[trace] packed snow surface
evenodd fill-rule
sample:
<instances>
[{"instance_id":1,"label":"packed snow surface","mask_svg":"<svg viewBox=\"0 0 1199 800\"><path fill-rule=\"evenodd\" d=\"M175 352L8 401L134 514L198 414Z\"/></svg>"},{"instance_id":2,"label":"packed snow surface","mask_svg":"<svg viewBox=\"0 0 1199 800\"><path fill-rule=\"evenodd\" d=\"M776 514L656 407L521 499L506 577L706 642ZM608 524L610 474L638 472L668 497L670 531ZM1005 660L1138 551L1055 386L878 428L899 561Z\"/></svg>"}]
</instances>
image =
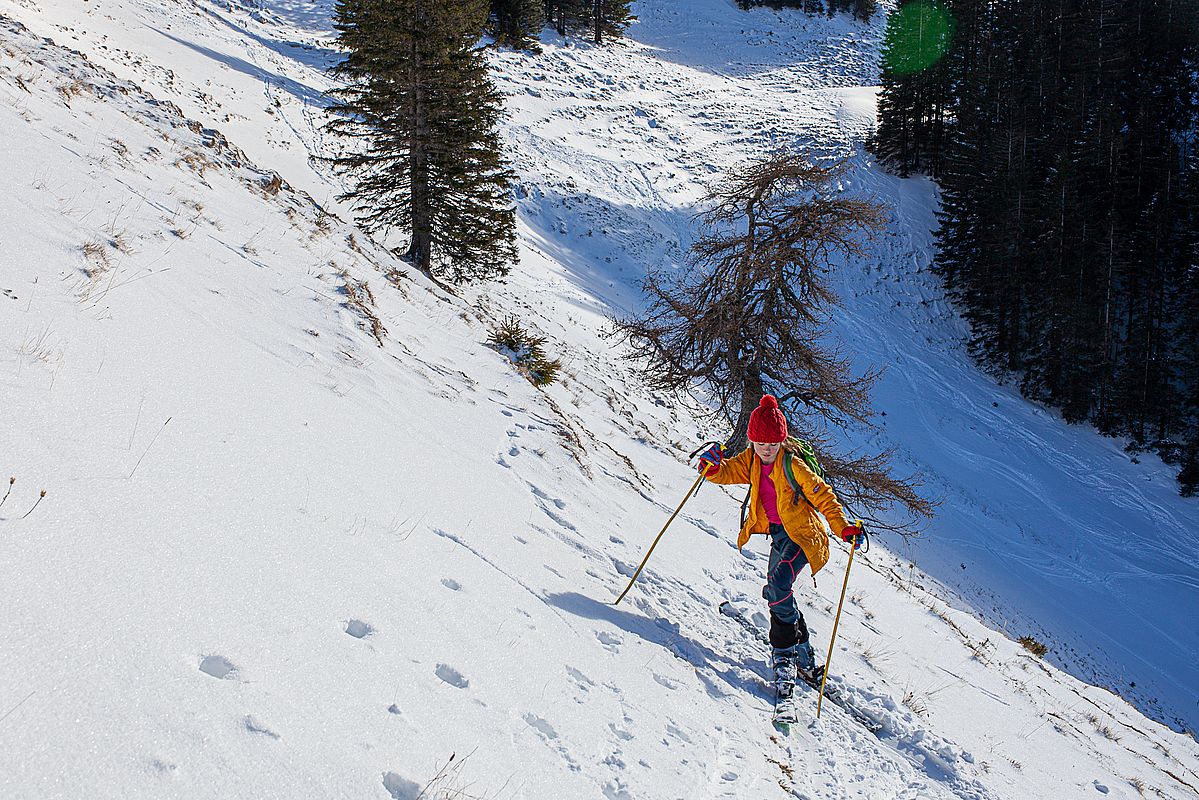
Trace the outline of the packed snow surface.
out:
<instances>
[{"instance_id":1,"label":"packed snow surface","mask_svg":"<svg viewBox=\"0 0 1199 800\"><path fill-rule=\"evenodd\" d=\"M1194 797L1199 786L1199 745L1185 732L1196 725L1199 510L1176 496L1170 470L1025 402L967 361L963 328L931 274L934 186L886 176L862 149L873 122L881 18L870 24L761 10L743 13L724 0L642 0L628 41L603 48L546 34L541 55L494 51L495 77L508 102L504 133L517 171L522 263L509 279L451 294L413 272L349 221L321 128L332 48L331 0L0 0L0 175L7 190L0 199L0 474L0 575L0 796L18 798L314 797L861 798ZM902 467L922 471L941 509L912 543L884 538L855 559L829 678L846 707L801 697L802 722L786 733L771 729L766 646L716 609L727 599L763 628L764 543L734 548L738 493L707 485L684 506L625 602L611 605L694 480L685 455L713 435L698 399L662 397L645 388L604 330L609 316L637 309L646 269L683 264L703 187L749 157L796 145L849 163L843 186L886 203L892 226L870 261L838 268L835 334L862 364L888 367L877 394L880 430L845 434L850 447L897 447ZM563 363L563 380L537 391L486 340L493 322L515 313ZM827 570L796 587L824 655L848 555L838 548ZM1051 648L1043 661L1012 640L1028 634Z\"/></svg>"}]
</instances>

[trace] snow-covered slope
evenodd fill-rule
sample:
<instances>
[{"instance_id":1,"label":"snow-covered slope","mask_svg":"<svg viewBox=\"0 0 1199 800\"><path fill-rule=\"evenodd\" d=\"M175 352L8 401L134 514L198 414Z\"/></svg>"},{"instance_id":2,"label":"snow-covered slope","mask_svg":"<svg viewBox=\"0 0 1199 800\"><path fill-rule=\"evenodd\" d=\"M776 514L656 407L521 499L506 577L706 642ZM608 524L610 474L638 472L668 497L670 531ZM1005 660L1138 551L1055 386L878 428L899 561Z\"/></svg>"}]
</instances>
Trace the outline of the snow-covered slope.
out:
<instances>
[{"instance_id":1,"label":"snow-covered slope","mask_svg":"<svg viewBox=\"0 0 1199 800\"><path fill-rule=\"evenodd\" d=\"M835 280L845 306L835 321L836 334L862 366L887 369L876 395L883 431L846 436L847 445L873 450L895 447L902 466L925 474L928 492L943 501L937 519L919 540L890 543L1012 638L1032 634L1049 645L1054 662L1130 698L1153 717L1193 732L1199 722L1199 630L1191 619L1199 596L1199 503L1178 498L1172 470L1155 459L1139 464L1089 428L1072 427L982 374L965 355L966 330L932 274L935 193L929 180L898 180L877 167L861 146L874 120L874 50L879 32L844 20L812 20L794 14L730 14L729 3L640 3L634 35L647 49L552 48L539 59L509 53L498 58L511 102L521 172L533 187L520 208L537 244L570 270L568 285L583 287L618 309L638 303L623 283L639 279L646 266L682 261L696 190L727 166L774 147L800 144L815 153L849 161L846 188L881 200L894 221L871 263L841 270ZM658 57L646 64L630 57L630 50ZM530 282L517 293L525 297L539 288Z\"/></svg>"},{"instance_id":2,"label":"snow-covered slope","mask_svg":"<svg viewBox=\"0 0 1199 800\"><path fill-rule=\"evenodd\" d=\"M413 797L444 768L425 797L866 797L1191 796L1199 784L1199 746L1140 715L1120 698L1064 674L940 598L906 554L877 549L856 561L831 680L876 730L872 733L835 705L785 738L769 728L764 647L715 610L724 598L754 612L766 554L732 547L737 499L709 486L687 505L627 601L609 605L692 480L684 455L701 438L696 407L646 392L599 334L607 312L636 304L635 284L647 265L681 259L700 183L750 152L800 139L859 162L853 181L896 200L897 234L880 265L846 274L844 336L867 355L916 360L960 400L929 399L898 364L887 379L887 435L907 443L904 457L935 475L947 507L917 555L947 582L994 593L992 616L1035 603L1045 574L979 551L960 582L943 554L967 552L1026 518L993 484L1027 453L984 453L1001 461L989 477L972 481L951 458L993 408L978 398L1002 395L1023 435L1096 462L1099 445L1024 406L948 353L960 331L917 266L927 254L929 187L880 177L856 145L870 116L872 30L845 21L735 12L728 2L641 2L633 43L605 50L548 41L543 56L497 53L497 75L511 99L510 137L521 176L522 266L509 282L460 298L441 293L335 215L337 184L309 154L321 152L319 99L329 54L328 2L0 2L0 135L8 145L0 223L0 468L18 479L1 508L0 797ZM484 344L488 321L513 311L547 335L565 380L539 393ZM841 552L803 599L823 651L846 558ZM1044 503L1070 497L1102 516L1101 493L1060 474L1037 485ZM1107 654L1087 634L1067 638L1081 605L1036 619L1055 642ZM1166 474L1141 464L1161 515L1194 513L1169 495ZM1163 629L1186 645L1185 610L1157 585ZM1169 667L1157 686L1194 686L1192 665L1153 639ZM954 528L975 505L1005 507L984 526ZM1080 571L1067 587L1080 592L1108 566Z\"/></svg>"}]
</instances>

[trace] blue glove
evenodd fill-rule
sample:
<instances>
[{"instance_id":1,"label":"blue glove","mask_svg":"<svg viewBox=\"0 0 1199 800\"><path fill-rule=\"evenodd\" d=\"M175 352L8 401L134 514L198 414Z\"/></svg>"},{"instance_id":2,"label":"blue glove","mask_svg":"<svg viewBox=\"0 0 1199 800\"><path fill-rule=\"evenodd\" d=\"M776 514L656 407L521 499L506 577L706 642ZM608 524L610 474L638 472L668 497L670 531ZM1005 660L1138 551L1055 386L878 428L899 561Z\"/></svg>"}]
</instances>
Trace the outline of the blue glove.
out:
<instances>
[{"instance_id":1,"label":"blue glove","mask_svg":"<svg viewBox=\"0 0 1199 800\"><path fill-rule=\"evenodd\" d=\"M711 467L719 468L723 458L723 444L716 444L707 449L700 455L698 469L700 473L707 475Z\"/></svg>"}]
</instances>

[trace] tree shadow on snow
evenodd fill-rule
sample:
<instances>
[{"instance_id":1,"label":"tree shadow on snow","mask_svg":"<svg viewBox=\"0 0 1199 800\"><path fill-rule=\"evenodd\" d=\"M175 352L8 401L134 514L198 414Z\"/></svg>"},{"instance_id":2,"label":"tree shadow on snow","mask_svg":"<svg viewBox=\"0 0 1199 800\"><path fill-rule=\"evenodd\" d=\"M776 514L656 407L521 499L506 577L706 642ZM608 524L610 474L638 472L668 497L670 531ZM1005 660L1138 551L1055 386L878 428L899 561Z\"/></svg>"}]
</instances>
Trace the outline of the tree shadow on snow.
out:
<instances>
[{"instance_id":1,"label":"tree shadow on snow","mask_svg":"<svg viewBox=\"0 0 1199 800\"><path fill-rule=\"evenodd\" d=\"M564 299L584 310L606 314L622 314L642 308L646 300L640 286L648 273L662 266L679 265L685 262L693 234L691 227L694 209L672 208L663 204L621 205L583 190L533 184L517 186L516 197L520 223L528 228L527 244L557 262L568 284L580 291L563 293ZM616 168L602 159L589 162L594 175Z\"/></svg>"},{"instance_id":2,"label":"tree shadow on snow","mask_svg":"<svg viewBox=\"0 0 1199 800\"><path fill-rule=\"evenodd\" d=\"M226 65L253 78L260 80L292 95L307 105L318 108L324 107L330 102L321 91L231 55L221 53L204 46L173 35L168 32L148 26L157 33L190 49L212 60Z\"/></svg>"}]
</instances>

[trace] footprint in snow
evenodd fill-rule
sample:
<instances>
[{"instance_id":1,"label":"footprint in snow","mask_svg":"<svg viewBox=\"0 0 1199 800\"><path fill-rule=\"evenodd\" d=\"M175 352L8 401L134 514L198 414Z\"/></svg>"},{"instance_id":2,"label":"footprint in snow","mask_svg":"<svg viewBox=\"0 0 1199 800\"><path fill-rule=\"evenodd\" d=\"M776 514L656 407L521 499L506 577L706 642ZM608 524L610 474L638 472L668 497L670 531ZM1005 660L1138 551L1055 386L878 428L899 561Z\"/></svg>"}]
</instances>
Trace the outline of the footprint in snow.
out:
<instances>
[{"instance_id":1,"label":"footprint in snow","mask_svg":"<svg viewBox=\"0 0 1199 800\"><path fill-rule=\"evenodd\" d=\"M597 685L590 678L580 671L572 667L568 666L566 670L568 674L576 683L581 690L588 691L590 687Z\"/></svg>"},{"instance_id":2,"label":"footprint in snow","mask_svg":"<svg viewBox=\"0 0 1199 800\"><path fill-rule=\"evenodd\" d=\"M457 688L464 689L469 688L469 681L457 670L451 666L439 663L435 670L435 675L448 684Z\"/></svg>"},{"instance_id":3,"label":"footprint in snow","mask_svg":"<svg viewBox=\"0 0 1199 800\"><path fill-rule=\"evenodd\" d=\"M612 559L614 567L618 574L631 578L636 572L636 567L628 563L618 559Z\"/></svg>"},{"instance_id":4,"label":"footprint in snow","mask_svg":"<svg viewBox=\"0 0 1199 800\"><path fill-rule=\"evenodd\" d=\"M614 653L618 653L623 640L618 635L605 631L601 631L596 634L596 638L605 648Z\"/></svg>"},{"instance_id":5,"label":"footprint in snow","mask_svg":"<svg viewBox=\"0 0 1199 800\"><path fill-rule=\"evenodd\" d=\"M577 527L562 517L552 511L547 507L543 505L541 510L557 524L564 529L576 534L578 531Z\"/></svg>"},{"instance_id":6,"label":"footprint in snow","mask_svg":"<svg viewBox=\"0 0 1199 800\"><path fill-rule=\"evenodd\" d=\"M608 727L617 737L623 741L631 741L634 737L634 735L625 729L619 727L614 723L609 723Z\"/></svg>"},{"instance_id":7,"label":"footprint in snow","mask_svg":"<svg viewBox=\"0 0 1199 800\"><path fill-rule=\"evenodd\" d=\"M462 589L462 585L454 579L448 578L443 578L440 582L445 587L454 591L459 591Z\"/></svg>"},{"instance_id":8,"label":"footprint in snow","mask_svg":"<svg viewBox=\"0 0 1199 800\"><path fill-rule=\"evenodd\" d=\"M374 633L375 629L370 624L360 620L355 619L351 619L346 623L345 632L349 635L358 639L363 639Z\"/></svg>"},{"instance_id":9,"label":"footprint in snow","mask_svg":"<svg viewBox=\"0 0 1199 800\"><path fill-rule=\"evenodd\" d=\"M554 728L545 720L531 713L526 713L523 717L524 721L531 727L535 729L542 737L548 740L553 740L558 738L558 734Z\"/></svg>"},{"instance_id":10,"label":"footprint in snow","mask_svg":"<svg viewBox=\"0 0 1199 800\"><path fill-rule=\"evenodd\" d=\"M693 741L689 735L681 728L673 722L669 722L666 728L666 732L667 734L688 744L692 744Z\"/></svg>"},{"instance_id":11,"label":"footprint in snow","mask_svg":"<svg viewBox=\"0 0 1199 800\"><path fill-rule=\"evenodd\" d=\"M668 689L675 690L679 687L679 683L673 679L656 673L654 673L653 677L656 682Z\"/></svg>"},{"instance_id":12,"label":"footprint in snow","mask_svg":"<svg viewBox=\"0 0 1199 800\"><path fill-rule=\"evenodd\" d=\"M199 665L200 671L214 678L228 680L236 680L238 676L238 668L231 662L222 656L218 655L209 655L203 657Z\"/></svg>"},{"instance_id":13,"label":"footprint in snow","mask_svg":"<svg viewBox=\"0 0 1199 800\"><path fill-rule=\"evenodd\" d=\"M383 775L383 786L394 800L417 800L424 792L420 785L393 772L388 772Z\"/></svg>"},{"instance_id":14,"label":"footprint in snow","mask_svg":"<svg viewBox=\"0 0 1199 800\"><path fill-rule=\"evenodd\" d=\"M530 484L531 492L538 498L542 500L549 500L560 510L565 509L566 505L566 502L558 498L551 497L535 485Z\"/></svg>"},{"instance_id":15,"label":"footprint in snow","mask_svg":"<svg viewBox=\"0 0 1199 800\"><path fill-rule=\"evenodd\" d=\"M608 800L633 800L633 795L629 793L623 781L618 778L614 778L604 786L603 793L604 797Z\"/></svg>"}]
</instances>

